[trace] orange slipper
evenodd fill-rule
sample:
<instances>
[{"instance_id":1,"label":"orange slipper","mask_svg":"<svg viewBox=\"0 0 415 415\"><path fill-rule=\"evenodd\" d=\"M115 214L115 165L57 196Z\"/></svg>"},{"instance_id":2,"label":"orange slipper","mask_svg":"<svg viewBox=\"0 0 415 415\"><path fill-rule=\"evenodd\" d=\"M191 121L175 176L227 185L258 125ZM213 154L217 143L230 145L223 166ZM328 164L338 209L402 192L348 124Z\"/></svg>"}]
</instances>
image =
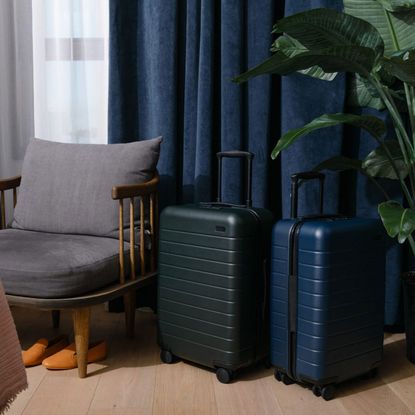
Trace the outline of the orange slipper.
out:
<instances>
[{"instance_id":1,"label":"orange slipper","mask_svg":"<svg viewBox=\"0 0 415 415\"><path fill-rule=\"evenodd\" d=\"M47 358L42 361L42 365L48 369L55 370L59 370L72 369L78 366L75 343L73 343L61 350L55 354ZM107 346L105 341L101 341L90 344L88 351L87 360L88 363L93 363L105 359L107 355Z\"/></svg>"},{"instance_id":2,"label":"orange slipper","mask_svg":"<svg viewBox=\"0 0 415 415\"><path fill-rule=\"evenodd\" d=\"M69 343L67 335L61 335L53 339L49 340L44 338L38 339L35 344L28 349L22 352L22 356L25 367L35 366L41 364L44 359L50 356L55 354L66 347Z\"/></svg>"}]
</instances>

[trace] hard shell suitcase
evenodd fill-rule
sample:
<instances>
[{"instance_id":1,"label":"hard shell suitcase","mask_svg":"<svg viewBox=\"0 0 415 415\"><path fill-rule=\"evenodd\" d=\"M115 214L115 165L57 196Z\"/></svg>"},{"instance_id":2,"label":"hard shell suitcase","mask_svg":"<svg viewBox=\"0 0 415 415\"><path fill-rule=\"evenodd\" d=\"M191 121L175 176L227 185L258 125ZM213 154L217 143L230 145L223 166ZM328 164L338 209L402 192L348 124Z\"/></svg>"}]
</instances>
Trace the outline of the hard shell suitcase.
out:
<instances>
[{"instance_id":1,"label":"hard shell suitcase","mask_svg":"<svg viewBox=\"0 0 415 415\"><path fill-rule=\"evenodd\" d=\"M380 221L373 219L351 218L322 215L323 205L324 174L309 172L292 175L291 190L291 218L277 222L272 232L270 306L270 350L271 364L276 367L275 378L287 384L295 382L304 383L312 387L313 393L327 400L334 398L334 385L345 380L367 373L374 374L382 359L383 343L385 259L384 244L384 231ZM297 218L297 199L299 182L311 179L320 179L320 216Z\"/></svg>"},{"instance_id":2,"label":"hard shell suitcase","mask_svg":"<svg viewBox=\"0 0 415 415\"><path fill-rule=\"evenodd\" d=\"M246 152L223 152L217 154L219 161L219 189L217 202L171 206L162 211L160 222L158 297L158 336L162 362L171 363L178 357L215 369L218 380L223 383L231 381L235 371L267 356L269 341L266 322L269 311L267 307L267 264L273 218L268 210L251 207L251 166L253 154ZM247 162L247 199L245 206L221 203L221 166L223 157L245 157Z\"/></svg>"}]
</instances>

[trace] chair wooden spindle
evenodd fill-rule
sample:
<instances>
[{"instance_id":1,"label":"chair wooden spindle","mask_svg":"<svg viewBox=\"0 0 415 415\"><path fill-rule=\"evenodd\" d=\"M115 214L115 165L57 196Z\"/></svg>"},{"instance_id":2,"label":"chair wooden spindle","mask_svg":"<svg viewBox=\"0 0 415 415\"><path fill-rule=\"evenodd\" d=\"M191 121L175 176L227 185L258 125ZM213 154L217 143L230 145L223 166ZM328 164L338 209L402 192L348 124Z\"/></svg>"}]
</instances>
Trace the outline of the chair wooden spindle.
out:
<instances>
[{"instance_id":1,"label":"chair wooden spindle","mask_svg":"<svg viewBox=\"0 0 415 415\"><path fill-rule=\"evenodd\" d=\"M15 188L13 188L13 207L15 207L17 202L17 189Z\"/></svg>"},{"instance_id":2,"label":"chair wooden spindle","mask_svg":"<svg viewBox=\"0 0 415 415\"><path fill-rule=\"evenodd\" d=\"M136 270L135 263L135 235L134 208L134 198L130 198L130 276L131 280L135 280L135 268Z\"/></svg>"},{"instance_id":3,"label":"chair wooden spindle","mask_svg":"<svg viewBox=\"0 0 415 415\"><path fill-rule=\"evenodd\" d=\"M151 256L151 272L154 272L156 268L156 259L154 253L153 253L155 249L155 231L156 233L155 226L155 206L154 193L151 193L150 198L150 216L151 238L151 251L152 249Z\"/></svg>"},{"instance_id":4,"label":"chair wooden spindle","mask_svg":"<svg viewBox=\"0 0 415 415\"><path fill-rule=\"evenodd\" d=\"M142 195L140 198L140 258L141 274L143 277L146 273L145 247L145 215L144 202L144 198Z\"/></svg>"},{"instance_id":5,"label":"chair wooden spindle","mask_svg":"<svg viewBox=\"0 0 415 415\"><path fill-rule=\"evenodd\" d=\"M152 250L152 254L154 258L157 268L158 254L158 243L159 223L159 210L158 197L158 193L154 194L155 211L154 224L155 224L154 233L154 247Z\"/></svg>"},{"instance_id":6,"label":"chair wooden spindle","mask_svg":"<svg viewBox=\"0 0 415 415\"><path fill-rule=\"evenodd\" d=\"M120 276L120 283L123 284L125 283L125 276L124 255L124 218L123 199L120 199L119 202L119 257L120 273L119 278Z\"/></svg>"},{"instance_id":7,"label":"chair wooden spindle","mask_svg":"<svg viewBox=\"0 0 415 415\"><path fill-rule=\"evenodd\" d=\"M5 229L6 227L6 221L5 202L5 193L2 189L1 194L1 206L0 204L1 212L1 229Z\"/></svg>"}]
</instances>

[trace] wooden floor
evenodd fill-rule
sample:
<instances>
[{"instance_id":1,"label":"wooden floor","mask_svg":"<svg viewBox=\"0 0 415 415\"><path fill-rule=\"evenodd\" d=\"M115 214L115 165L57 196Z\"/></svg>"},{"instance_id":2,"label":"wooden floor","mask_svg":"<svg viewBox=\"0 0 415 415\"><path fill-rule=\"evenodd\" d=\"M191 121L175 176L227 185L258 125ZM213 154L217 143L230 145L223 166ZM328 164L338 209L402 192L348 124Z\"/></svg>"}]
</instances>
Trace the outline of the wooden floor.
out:
<instances>
[{"instance_id":1,"label":"wooden floor","mask_svg":"<svg viewBox=\"0 0 415 415\"><path fill-rule=\"evenodd\" d=\"M369 380L357 380L338 387L336 399L326 402L316 397L306 388L296 385L285 386L274 379L272 370L259 367L243 373L235 383L227 385L219 384L213 372L182 362L171 365L162 364L159 359L159 352L156 342L156 318L151 312L137 311L136 340L128 340L124 337L123 314L107 313L100 307L94 309L92 317L93 325L92 340L107 339L109 347L109 356L104 362L89 365L89 378L78 379L76 370L62 371L48 371L41 366L27 369L29 388L19 396L7 414L78 415L86 414L97 415L115 414L120 415L168 414L199 415L210 414L243 415L281 414L292 415L336 415L357 414L374 415L415 414L415 367L406 361L404 355L405 342L402 335L386 335L384 361L377 378ZM71 334L70 316L64 312L60 331L54 331L51 327L49 314L14 308L13 313L23 347L27 347L39 337L50 337L59 332Z\"/></svg>"}]
</instances>

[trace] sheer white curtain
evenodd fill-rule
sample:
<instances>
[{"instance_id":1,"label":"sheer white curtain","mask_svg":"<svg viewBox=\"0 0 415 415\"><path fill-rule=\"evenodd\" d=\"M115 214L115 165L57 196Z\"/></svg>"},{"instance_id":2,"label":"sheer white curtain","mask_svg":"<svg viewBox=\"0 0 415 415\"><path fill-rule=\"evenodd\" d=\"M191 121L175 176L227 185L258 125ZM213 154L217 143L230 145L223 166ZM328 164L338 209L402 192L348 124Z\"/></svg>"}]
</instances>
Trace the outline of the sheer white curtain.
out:
<instances>
[{"instance_id":1,"label":"sheer white curtain","mask_svg":"<svg viewBox=\"0 0 415 415\"><path fill-rule=\"evenodd\" d=\"M34 112L36 137L60 142L107 143L108 40L109 22L108 0L32 0L33 24Z\"/></svg>"},{"instance_id":2,"label":"sheer white curtain","mask_svg":"<svg viewBox=\"0 0 415 415\"><path fill-rule=\"evenodd\" d=\"M33 136L33 78L32 55L32 17L31 0L0 0L0 179L20 174L21 164L28 140Z\"/></svg>"}]
</instances>

